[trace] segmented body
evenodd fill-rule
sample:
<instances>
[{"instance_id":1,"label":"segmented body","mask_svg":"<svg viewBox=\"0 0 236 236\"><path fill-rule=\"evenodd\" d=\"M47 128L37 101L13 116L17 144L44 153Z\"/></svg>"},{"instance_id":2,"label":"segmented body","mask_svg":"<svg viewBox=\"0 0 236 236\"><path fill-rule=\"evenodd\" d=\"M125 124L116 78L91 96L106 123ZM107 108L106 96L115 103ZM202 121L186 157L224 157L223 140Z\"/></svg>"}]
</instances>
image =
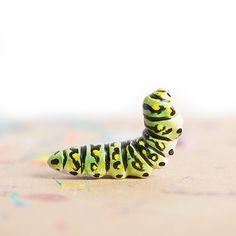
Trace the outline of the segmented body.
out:
<instances>
[{"instance_id":1,"label":"segmented body","mask_svg":"<svg viewBox=\"0 0 236 236\"><path fill-rule=\"evenodd\" d=\"M49 158L48 162L49 166L56 170L71 174L80 176L86 174L90 175L96 178L102 177L106 175L116 178L124 178L128 176L134 176L144 178L152 174L153 169L158 169L166 165L168 161L167 156L174 154L174 150L178 139L182 132L182 128L183 120L177 111L174 103L168 91L161 89L159 89L144 99L143 106L144 120L145 128L141 137L131 140L120 142L115 142L108 144L95 145L95 144L71 148L56 152Z\"/></svg>"}]
</instances>

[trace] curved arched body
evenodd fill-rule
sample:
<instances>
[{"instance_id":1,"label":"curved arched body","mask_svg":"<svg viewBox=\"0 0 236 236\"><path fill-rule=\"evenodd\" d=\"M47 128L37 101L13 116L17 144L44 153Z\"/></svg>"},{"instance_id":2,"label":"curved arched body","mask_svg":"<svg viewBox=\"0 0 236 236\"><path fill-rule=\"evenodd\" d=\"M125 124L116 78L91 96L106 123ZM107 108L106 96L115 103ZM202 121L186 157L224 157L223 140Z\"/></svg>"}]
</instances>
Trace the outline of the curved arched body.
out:
<instances>
[{"instance_id":1,"label":"curved arched body","mask_svg":"<svg viewBox=\"0 0 236 236\"><path fill-rule=\"evenodd\" d=\"M90 175L96 178L102 177L106 175L116 178L124 178L128 176L134 176L144 178L150 176L153 170L154 169L158 169L166 165L168 161L167 157L174 154L175 147L178 139L182 132L183 119L178 112L171 96L167 90L159 89L146 97L145 98L143 104L144 123L145 127L141 137L126 141L120 142L115 142L107 144L80 146L58 151L51 156L48 161L48 165L52 168L56 170L78 176L86 174Z\"/></svg>"}]
</instances>

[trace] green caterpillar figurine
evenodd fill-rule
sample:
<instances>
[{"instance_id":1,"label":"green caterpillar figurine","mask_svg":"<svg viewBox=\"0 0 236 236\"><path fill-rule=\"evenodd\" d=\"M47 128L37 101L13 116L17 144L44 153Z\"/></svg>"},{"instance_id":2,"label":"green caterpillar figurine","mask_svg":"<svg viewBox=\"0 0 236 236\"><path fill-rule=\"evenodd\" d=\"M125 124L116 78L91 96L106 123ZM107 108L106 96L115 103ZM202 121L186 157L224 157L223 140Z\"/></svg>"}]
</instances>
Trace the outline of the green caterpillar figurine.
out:
<instances>
[{"instance_id":1,"label":"green caterpillar figurine","mask_svg":"<svg viewBox=\"0 0 236 236\"><path fill-rule=\"evenodd\" d=\"M178 139L182 132L183 119L176 109L173 99L167 90L159 89L150 95L146 96L143 103L144 122L145 128L141 137L126 141L120 142L115 142L108 144L97 145L93 144L85 146L75 147L56 152L51 156L49 157L48 164L53 169L76 176L80 176L87 174L96 178L100 178L104 176L110 176L114 178L125 178L128 176L133 176L143 178L149 177L154 169L158 169L166 165L168 161L166 157L174 154L174 150Z\"/></svg>"}]
</instances>

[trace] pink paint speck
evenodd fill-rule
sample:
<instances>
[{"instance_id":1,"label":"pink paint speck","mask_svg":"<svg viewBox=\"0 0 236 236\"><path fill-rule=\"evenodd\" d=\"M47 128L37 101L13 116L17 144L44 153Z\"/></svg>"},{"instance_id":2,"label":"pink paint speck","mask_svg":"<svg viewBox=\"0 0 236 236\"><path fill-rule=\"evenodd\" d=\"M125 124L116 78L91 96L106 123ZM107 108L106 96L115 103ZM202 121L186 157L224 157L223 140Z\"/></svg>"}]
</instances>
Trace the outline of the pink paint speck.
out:
<instances>
[{"instance_id":1,"label":"pink paint speck","mask_svg":"<svg viewBox=\"0 0 236 236\"><path fill-rule=\"evenodd\" d=\"M27 195L23 197L31 200L36 200L46 202L55 202L62 201L66 200L66 197L62 195L56 194L29 194L31 195Z\"/></svg>"}]
</instances>

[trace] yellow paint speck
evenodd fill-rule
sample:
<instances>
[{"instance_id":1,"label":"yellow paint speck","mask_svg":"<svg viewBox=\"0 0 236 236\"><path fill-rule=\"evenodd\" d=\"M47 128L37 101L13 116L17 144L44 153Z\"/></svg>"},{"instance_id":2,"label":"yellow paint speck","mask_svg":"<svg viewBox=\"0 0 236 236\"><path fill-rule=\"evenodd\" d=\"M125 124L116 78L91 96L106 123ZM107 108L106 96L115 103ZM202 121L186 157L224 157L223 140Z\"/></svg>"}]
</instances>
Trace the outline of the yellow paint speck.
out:
<instances>
[{"instance_id":1,"label":"yellow paint speck","mask_svg":"<svg viewBox=\"0 0 236 236\"><path fill-rule=\"evenodd\" d=\"M49 156L50 155L41 155L43 156L39 156L34 159L34 163L35 162L39 164L43 164L47 163Z\"/></svg>"}]
</instances>

